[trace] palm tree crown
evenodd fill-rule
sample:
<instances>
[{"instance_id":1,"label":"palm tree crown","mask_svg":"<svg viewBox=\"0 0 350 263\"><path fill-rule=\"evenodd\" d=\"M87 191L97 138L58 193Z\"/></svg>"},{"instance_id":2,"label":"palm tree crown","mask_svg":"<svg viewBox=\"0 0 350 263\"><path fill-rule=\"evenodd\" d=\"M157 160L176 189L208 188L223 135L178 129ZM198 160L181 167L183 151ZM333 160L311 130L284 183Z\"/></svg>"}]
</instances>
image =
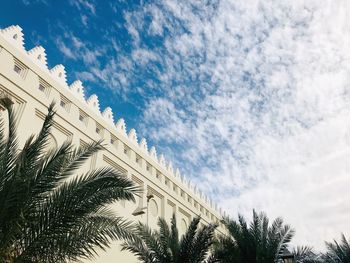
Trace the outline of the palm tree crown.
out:
<instances>
[{"instance_id":1,"label":"palm tree crown","mask_svg":"<svg viewBox=\"0 0 350 263\"><path fill-rule=\"evenodd\" d=\"M320 255L314 252L314 251L311 247L307 246L299 246L295 248L292 253L294 255L294 259L295 263L322 263Z\"/></svg>"},{"instance_id":2,"label":"palm tree crown","mask_svg":"<svg viewBox=\"0 0 350 263\"><path fill-rule=\"evenodd\" d=\"M285 225L280 217L276 219L269 226L269 220L265 214L261 213L259 214L253 211L253 219L249 226L243 216L239 215L238 221L237 221L226 218L222 221L226 227L228 232L228 236L220 237L218 242L216 245L215 254L220 261L220 262L249 263L267 263L278 262L281 254L291 240L294 234L294 230L289 225Z\"/></svg>"},{"instance_id":3,"label":"palm tree crown","mask_svg":"<svg viewBox=\"0 0 350 263\"><path fill-rule=\"evenodd\" d=\"M212 224L198 228L200 218L198 217L194 218L190 224L186 232L180 239L178 230L177 228L175 215L173 215L170 227L164 219L159 218L158 222L159 230L152 230L147 226L139 222L136 233L138 237L133 240L128 240L122 245L122 249L130 251L141 261L147 263L155 262L160 263L191 263L216 262L214 258L208 255L209 254L209 250L213 242L216 225Z\"/></svg>"},{"instance_id":4,"label":"palm tree crown","mask_svg":"<svg viewBox=\"0 0 350 263\"><path fill-rule=\"evenodd\" d=\"M341 242L337 242L335 239L333 242L326 242L326 245L327 251L323 256L323 262L330 263L350 263L350 243L342 233L341 240Z\"/></svg>"},{"instance_id":5,"label":"palm tree crown","mask_svg":"<svg viewBox=\"0 0 350 263\"><path fill-rule=\"evenodd\" d=\"M0 99L1 103L7 111L8 119L8 129L2 120L0 124L0 256L1 262L63 262L96 256L96 248L105 249L112 239L127 238L133 238L129 231L131 224L114 214L107 205L119 200L134 200L134 195L138 190L133 183L116 170L108 167L92 170L76 177L77 170L93 155L103 148L100 142L94 142L85 147L73 148L71 142L66 142L57 148L48 150L48 137L53 124L54 106L50 106L41 130L37 136L31 136L20 151L18 147L16 131L16 115L11 104L8 99Z\"/></svg>"}]
</instances>

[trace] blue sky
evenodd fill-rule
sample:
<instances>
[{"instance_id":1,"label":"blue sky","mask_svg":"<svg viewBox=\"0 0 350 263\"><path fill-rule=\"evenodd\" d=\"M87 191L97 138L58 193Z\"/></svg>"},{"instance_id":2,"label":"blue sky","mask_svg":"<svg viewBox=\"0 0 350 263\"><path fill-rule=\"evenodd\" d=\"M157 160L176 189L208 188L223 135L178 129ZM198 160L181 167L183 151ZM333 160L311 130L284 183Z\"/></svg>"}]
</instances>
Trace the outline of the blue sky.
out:
<instances>
[{"instance_id":1,"label":"blue sky","mask_svg":"<svg viewBox=\"0 0 350 263\"><path fill-rule=\"evenodd\" d=\"M252 208L265 211L271 217L282 216L297 229L296 244L308 243L322 249L323 241L338 237L341 232L350 235L348 220L350 213L350 194L347 189L350 182L350 129L349 125L350 63L350 22L348 15L350 2L346 0L324 0L321 6L317 0L303 1L218 0L115 1L77 0L60 1L38 0L3 1L0 13L0 27L18 24L24 29L26 49L39 44L46 48L49 67L62 63L66 68L69 83L81 78L89 96L94 93L99 96L101 107L111 106L116 120L123 116L129 128L137 128L138 138L147 137L148 146L156 145L158 154L162 153L189 179L223 207L233 217L239 212L250 217Z\"/></svg>"}]
</instances>

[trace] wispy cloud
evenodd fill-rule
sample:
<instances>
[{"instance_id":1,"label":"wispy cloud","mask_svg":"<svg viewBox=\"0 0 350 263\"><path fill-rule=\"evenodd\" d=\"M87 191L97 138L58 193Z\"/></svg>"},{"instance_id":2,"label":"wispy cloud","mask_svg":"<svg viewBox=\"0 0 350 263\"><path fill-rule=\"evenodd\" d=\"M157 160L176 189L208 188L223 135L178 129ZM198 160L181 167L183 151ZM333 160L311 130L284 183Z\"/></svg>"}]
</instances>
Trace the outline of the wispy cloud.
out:
<instances>
[{"instance_id":1,"label":"wispy cloud","mask_svg":"<svg viewBox=\"0 0 350 263\"><path fill-rule=\"evenodd\" d=\"M43 4L48 5L48 4L47 0L22 0L22 3L27 6L29 5L36 4Z\"/></svg>"},{"instance_id":2,"label":"wispy cloud","mask_svg":"<svg viewBox=\"0 0 350 263\"><path fill-rule=\"evenodd\" d=\"M91 14L96 15L96 6L94 2L90 0L70 0L70 4L74 6L79 10L86 10L90 12Z\"/></svg>"},{"instance_id":3,"label":"wispy cloud","mask_svg":"<svg viewBox=\"0 0 350 263\"><path fill-rule=\"evenodd\" d=\"M258 0L242 1L191 1L164 0L144 3L135 10L124 11L118 10L117 16L123 15L124 27L117 25L124 35L116 35L114 20L103 33L96 34L97 42L82 40L68 30L57 42L58 47L67 58L82 62L84 66L76 75L82 79L108 88L122 100L133 100L143 113L139 120L139 132L160 147L157 152L165 152L170 159L205 192L209 194L233 216L240 212L250 217L252 208L266 211L270 217L282 216L297 229L296 244L310 244L320 248L324 240L335 238L341 231L350 236L350 230L348 225L350 197L346 187L350 182L350 167L347 161L350 157L350 132L349 127L350 95L350 20L347 15L350 10L350 2L345 0L334 1L326 0L321 4L317 1L262 1ZM71 1L86 18L81 18L83 24L92 21L96 13L95 1Z\"/></svg>"},{"instance_id":4,"label":"wispy cloud","mask_svg":"<svg viewBox=\"0 0 350 263\"><path fill-rule=\"evenodd\" d=\"M337 236L340 231L350 234L347 223L350 194L345 189L350 182L350 168L346 161L350 156L348 118L350 111L349 97L350 81L350 22L346 14L350 9L349 2L339 0L336 4L330 0L320 5L318 1L224 1L209 1L205 4L195 1L169 1L147 4L139 10L125 14L126 27L133 38L134 50L151 50L151 61L144 54L132 57L134 63L143 57L149 63L139 63L124 75L128 80L135 76L135 70L151 71L157 80L143 87L151 94L145 109L141 127L153 141L157 141L173 160L205 191L209 193L233 215L239 212L250 215L252 207L266 212L272 217L281 215L298 229L296 243L305 242L320 247L323 241ZM149 44L153 39L157 46Z\"/></svg>"},{"instance_id":5,"label":"wispy cloud","mask_svg":"<svg viewBox=\"0 0 350 263\"><path fill-rule=\"evenodd\" d=\"M77 57L75 53L71 48L66 45L64 41L63 42L61 38L58 38L56 41L57 46L60 51L61 51L64 56L68 58L73 59L75 60Z\"/></svg>"}]
</instances>

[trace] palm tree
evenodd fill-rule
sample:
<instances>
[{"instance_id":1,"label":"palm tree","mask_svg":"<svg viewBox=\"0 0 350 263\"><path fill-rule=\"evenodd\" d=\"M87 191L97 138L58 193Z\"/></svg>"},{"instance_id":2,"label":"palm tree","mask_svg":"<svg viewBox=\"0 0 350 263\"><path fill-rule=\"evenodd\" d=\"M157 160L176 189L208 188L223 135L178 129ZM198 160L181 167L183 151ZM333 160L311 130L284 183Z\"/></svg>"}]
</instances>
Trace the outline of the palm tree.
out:
<instances>
[{"instance_id":1,"label":"palm tree","mask_svg":"<svg viewBox=\"0 0 350 263\"><path fill-rule=\"evenodd\" d=\"M327 252L322 255L323 261L323 262L330 263L350 263L350 243L343 234L342 234L340 243L335 240L332 242L326 242L326 244Z\"/></svg>"},{"instance_id":2,"label":"palm tree","mask_svg":"<svg viewBox=\"0 0 350 263\"><path fill-rule=\"evenodd\" d=\"M249 226L243 216L239 215L238 220L237 221L226 218L222 221L228 230L228 236L220 237L218 242L215 246L215 255L221 262L248 263L267 263L278 262L283 251L291 240L294 234L294 230L289 225L285 225L280 217L276 219L269 226L269 220L263 212L259 214L253 211L253 220Z\"/></svg>"},{"instance_id":3,"label":"palm tree","mask_svg":"<svg viewBox=\"0 0 350 263\"><path fill-rule=\"evenodd\" d=\"M147 226L141 223L137 227L136 234L138 238L131 240L127 240L122 246L122 250L126 250L131 252L142 262L149 263L153 262L162 263L203 263L218 262L211 256L209 256L209 251L213 242L216 225L212 224L198 228L200 218L198 217L194 218L190 224L186 232L180 239L176 223L175 215L173 215L170 227L164 219L159 218L158 222L159 230L152 230Z\"/></svg>"},{"instance_id":4,"label":"palm tree","mask_svg":"<svg viewBox=\"0 0 350 263\"><path fill-rule=\"evenodd\" d=\"M49 108L41 130L37 136L31 136L20 151L17 143L16 124L16 115L9 98L1 98L0 102L7 111L7 129L3 120L0 125L0 261L8 263L17 262L59 262L74 261L84 258L91 258L97 255L97 249L106 249L111 241L122 238L132 238L130 232L131 224L120 217L116 216L108 206L117 200L129 200L134 201L134 196L138 190L133 183L117 171L109 167L99 168L77 176L77 170L93 155L103 148L101 142L94 142L85 147L74 148L71 142L65 142L56 149L48 150L48 137L52 126L55 113L53 103Z\"/></svg>"},{"instance_id":5,"label":"palm tree","mask_svg":"<svg viewBox=\"0 0 350 263\"><path fill-rule=\"evenodd\" d=\"M294 255L295 262L298 263L318 263L322 262L320 257L321 256L314 252L314 251L311 247L307 246L298 246L297 248L293 250L292 254Z\"/></svg>"}]
</instances>

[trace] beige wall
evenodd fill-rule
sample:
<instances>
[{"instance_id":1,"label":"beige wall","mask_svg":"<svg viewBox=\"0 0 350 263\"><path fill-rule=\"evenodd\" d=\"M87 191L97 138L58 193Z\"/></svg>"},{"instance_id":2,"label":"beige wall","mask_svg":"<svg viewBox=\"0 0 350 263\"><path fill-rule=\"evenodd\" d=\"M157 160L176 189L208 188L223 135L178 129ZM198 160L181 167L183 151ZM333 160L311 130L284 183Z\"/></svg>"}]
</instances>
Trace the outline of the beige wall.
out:
<instances>
[{"instance_id":1,"label":"beige wall","mask_svg":"<svg viewBox=\"0 0 350 263\"><path fill-rule=\"evenodd\" d=\"M114 124L112 113L110 109L100 112L98 102L98 98L94 95L85 101L83 94L84 88L80 82L75 82L68 87L65 78L64 66L57 66L50 70L46 67L46 54L43 48L35 48L29 51L23 49L23 36L20 27L14 26L0 31L0 89L6 91L14 98L19 114L19 122L20 146L28 136L39 131L48 107L51 101L56 101L57 114L51 140L53 145L60 144L66 140L71 140L77 145L82 144L95 140L104 139L106 144L106 150L94 157L90 163L86 164L85 169L94 168L100 166L111 165L125 172L127 176L144 189L144 194L138 199L136 204L128 202L122 202L114 205L118 214L132 220L146 221L146 215L135 217L131 215L136 208L146 206L146 193L148 192L154 195L154 199L150 202L149 215L149 226L155 226L159 215L169 220L174 212L176 213L180 233L194 216L201 215L203 222L208 223L213 221L218 222L222 215L200 192L181 178L178 171L174 172L171 164L166 164L163 156L157 157L154 149L148 150L146 140L142 139L138 143L136 132L132 128L127 135L123 119ZM101 253L96 262L137 262L128 252L120 252L117 244L113 244L111 249L106 252Z\"/></svg>"}]
</instances>

